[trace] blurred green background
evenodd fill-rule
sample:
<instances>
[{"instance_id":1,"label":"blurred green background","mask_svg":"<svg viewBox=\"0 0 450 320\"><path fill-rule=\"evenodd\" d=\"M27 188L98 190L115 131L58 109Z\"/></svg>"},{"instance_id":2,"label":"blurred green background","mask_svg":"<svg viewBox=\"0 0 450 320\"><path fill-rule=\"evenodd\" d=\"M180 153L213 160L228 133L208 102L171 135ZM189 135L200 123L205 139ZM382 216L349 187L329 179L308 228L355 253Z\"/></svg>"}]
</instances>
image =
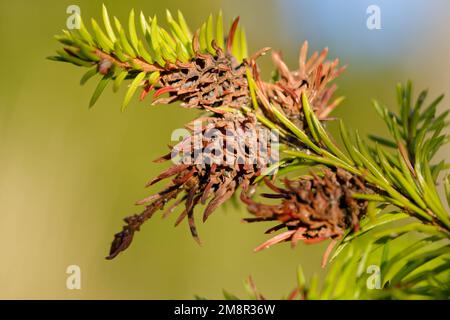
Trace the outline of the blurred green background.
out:
<instances>
[{"instance_id":1,"label":"blurred green background","mask_svg":"<svg viewBox=\"0 0 450 320\"><path fill-rule=\"evenodd\" d=\"M308 275L318 272L324 245L309 246L301 245L293 251L288 245L280 245L256 254L251 250L267 238L263 233L268 225L246 225L239 222L246 212L229 205L219 210L199 230L204 244L201 248L193 241L185 223L173 229L174 217L164 221L157 216L146 224L129 250L111 262L105 259L113 234L121 229L123 217L140 211L132 204L160 187L144 190L145 182L167 166L150 162L165 152L172 130L180 127L196 114L175 106L149 106L149 101L141 103L134 101L125 113L119 111L123 92L114 94L107 90L91 111L86 106L95 87L95 80L80 88L78 81L85 70L45 60L59 45L53 38L65 25L68 5L79 5L85 19L101 16L101 1L0 1L1 76L0 81L0 243L1 247L0 280L0 298L117 299L154 299L193 298L195 294L220 299L222 288L242 296L244 292L242 281L251 274L259 289L270 298L280 298L294 288L296 266L301 263ZM183 11L193 29L211 13L222 8L227 21L239 14L246 29L250 52L265 46L282 49L291 66L295 66L299 45L307 38L313 50L328 46L332 57L339 56L348 69L337 82L346 101L335 114L345 118L350 128L384 134L385 130L370 104L370 98L376 98L392 106L394 101L394 87L397 81L413 80L416 91L427 86L433 96L450 90L450 5L445 1L268 1L217 1L205 0L133 1L104 1L112 15L125 19L132 8L163 17L166 8ZM380 5L382 30L369 31L366 26L366 8L372 4ZM66 285L66 267L73 264L81 266L81 290L67 290ZM268 75L271 70L270 57L261 59L263 74ZM440 153L440 158L449 156L449 148Z\"/></svg>"}]
</instances>

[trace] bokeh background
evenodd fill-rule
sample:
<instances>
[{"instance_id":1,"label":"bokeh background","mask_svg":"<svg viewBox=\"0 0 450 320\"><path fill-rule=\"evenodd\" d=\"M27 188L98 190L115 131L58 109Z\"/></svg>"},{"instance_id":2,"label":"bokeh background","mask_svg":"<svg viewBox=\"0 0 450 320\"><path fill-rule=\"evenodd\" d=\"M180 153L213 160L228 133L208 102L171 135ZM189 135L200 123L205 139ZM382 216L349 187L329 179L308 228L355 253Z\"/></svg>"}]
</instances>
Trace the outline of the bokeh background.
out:
<instances>
[{"instance_id":1,"label":"bokeh background","mask_svg":"<svg viewBox=\"0 0 450 320\"><path fill-rule=\"evenodd\" d=\"M251 250L266 239L263 225L245 225L240 222L246 211L229 205L219 210L199 230L204 244L201 248L192 240L185 224L173 229L174 219L162 220L157 216L146 224L129 250L111 262L104 259L113 234L121 229L123 217L139 211L132 203L157 189L145 190L143 184L166 166L150 162L165 152L172 130L180 127L196 114L173 106L154 106L134 101L125 113L119 111L124 90L115 95L108 89L91 111L86 106L95 87L95 80L80 88L78 81L85 70L45 60L59 46L52 37L65 27L67 6L80 5L84 18L101 17L101 1L48 1L0 0L0 264L0 298L115 299L188 299L198 295L210 298L222 298L222 288L244 297L243 280L252 275L259 289L270 298L281 298L294 287L296 267L302 263L307 275L321 271L319 265L324 245L309 246L301 245L293 251L288 245L280 245L256 254ZM111 14L125 20L130 9L143 10L146 14L163 16L166 8L183 11L193 29L210 13L222 8L227 20L239 14L246 29L251 52L265 46L281 49L292 66L296 64L299 45L307 38L312 48L318 50L328 45L332 57L339 57L349 68L337 81L340 93L348 98L335 115L345 118L349 126L362 132L386 133L369 101L374 97L393 107L395 83L412 79L416 90L429 87L431 96L450 92L450 4L446 1L355 0L323 1L216 0L104 1ZM81 266L82 290L66 289L66 267L73 264ZM381 30L368 30L366 8L374 3L381 8ZM264 75L270 74L271 62L268 56L261 60ZM438 156L449 158L449 148ZM446 98L442 108L449 105Z\"/></svg>"}]
</instances>

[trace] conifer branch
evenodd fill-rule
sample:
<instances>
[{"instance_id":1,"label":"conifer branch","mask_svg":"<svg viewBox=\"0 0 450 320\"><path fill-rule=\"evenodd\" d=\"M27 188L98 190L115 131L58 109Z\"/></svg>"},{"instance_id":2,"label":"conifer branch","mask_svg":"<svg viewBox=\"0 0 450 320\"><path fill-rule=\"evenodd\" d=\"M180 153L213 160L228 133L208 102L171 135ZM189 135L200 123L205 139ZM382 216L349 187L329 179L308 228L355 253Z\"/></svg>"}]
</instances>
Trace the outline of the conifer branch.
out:
<instances>
[{"instance_id":1,"label":"conifer branch","mask_svg":"<svg viewBox=\"0 0 450 320\"><path fill-rule=\"evenodd\" d=\"M193 163L175 164L149 182L148 186L169 178L170 184L158 193L138 202L146 207L143 212L126 218L122 231L116 234L108 258L112 259L127 248L142 225L169 202L173 201L163 216L169 215L182 203L184 207L175 224L187 219L192 236L200 243L193 212L197 204L206 204L203 221L241 189L240 198L253 216L244 220L248 222L274 221L278 223L266 233L284 230L255 249L259 251L279 242L289 242L294 246L299 241L313 243L331 239L331 244L324 256L324 263L332 261L330 276L321 292L313 280L307 289L303 275L296 291L306 298L352 298L369 297L368 291L362 288L362 270L377 248L387 248L389 243L400 236L415 232L426 236L406 251L412 254L423 242L444 245L413 256L392 256L383 250L381 266L389 271L393 263L407 263L384 284L383 298L407 295L428 295L420 285L430 274L421 272L417 261L426 262L443 258L444 262L436 268L436 275L448 270L450 217L436 189L440 175L450 167L444 160L436 164L432 162L435 154L450 138L444 131L449 123L446 119L448 111L438 115L436 110L442 96L425 106L426 91L422 91L414 103L411 82L397 86L398 114L374 101L374 108L387 124L391 138L369 135L374 144L369 144L359 135L348 131L340 119L340 140L333 137L326 128L330 113L343 101L343 97L332 98L337 86L332 82L346 67L339 67L339 60L326 61L328 49L308 55L308 42L301 46L297 70L290 70L283 60L280 52L273 52L272 57L276 70L271 81L262 81L256 60L270 49L264 48L249 57L244 31L235 19L226 36L223 30L222 14L211 16L192 34L180 11L176 19L167 10L167 29L160 25L156 16L149 18L140 13L140 33L136 28L134 10L130 12L127 31L115 16L113 29L107 10L103 7L103 29L92 19L92 32L82 22L79 30L65 31L56 39L65 46L52 59L90 68L81 80L81 85L97 74L102 77L90 102L92 107L111 80L116 92L126 79L130 81L122 106L123 111L139 89L141 101L153 91L153 105L180 102L183 107L200 109L205 112L198 120L201 124L200 130L173 147L171 151L186 148L194 152L209 145L203 134L211 127L217 130L222 148L229 143L238 150L231 157L248 156L251 146L246 143L239 148L226 133L229 129L238 135L245 128L255 130L262 128L278 131L280 137L282 157L264 172L258 163L246 165L208 163L204 166ZM278 204L264 204L255 195L263 181L273 193L261 193L262 197L278 200ZM428 281L436 296L448 295L448 287L438 291L439 278ZM282 178L287 172L298 172L306 167L311 173L292 179ZM362 253L355 248L361 236L368 238L369 245ZM443 180L447 198L450 205L450 175ZM345 292L345 279L355 281L355 291ZM340 267L345 276L336 284L334 277ZM416 218L401 226L394 224L412 218ZM157 160L166 161L172 157L170 153ZM336 292L330 292L332 284L336 285ZM276 176L269 178L266 174L276 172Z\"/></svg>"}]
</instances>

